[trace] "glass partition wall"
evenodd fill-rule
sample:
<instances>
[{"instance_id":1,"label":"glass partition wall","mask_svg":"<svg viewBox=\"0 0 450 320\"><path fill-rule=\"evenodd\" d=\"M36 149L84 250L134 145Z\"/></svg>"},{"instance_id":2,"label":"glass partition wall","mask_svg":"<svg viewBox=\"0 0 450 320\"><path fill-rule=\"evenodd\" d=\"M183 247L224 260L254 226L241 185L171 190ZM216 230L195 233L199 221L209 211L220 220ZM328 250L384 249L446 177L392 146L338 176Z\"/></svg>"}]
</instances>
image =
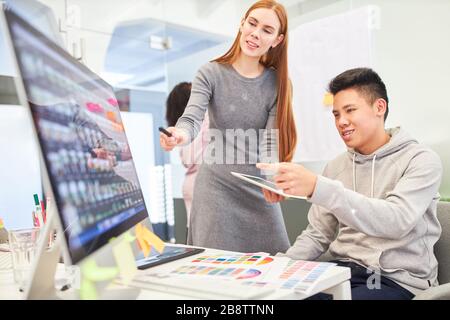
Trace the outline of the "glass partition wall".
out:
<instances>
[{"instance_id":1,"label":"glass partition wall","mask_svg":"<svg viewBox=\"0 0 450 320\"><path fill-rule=\"evenodd\" d=\"M127 130L130 142L150 150L146 153L137 150L142 156L140 178L143 182L143 192L147 194L146 200L150 217L155 231L161 238L167 241L175 242L173 198L182 198L181 187L185 171L178 157L178 153L171 154L163 152L159 145L159 126L166 127L165 114L165 103L168 92L179 82L192 80L198 68L203 64L224 52L231 41L239 21L236 17L244 3L195 0L191 1L165 0L131 0L127 1L109 0L11 0L6 2L35 26L63 47L73 56L92 70L114 87L121 110L125 113L145 113L146 117L124 116L124 126L142 126L141 130ZM233 13L224 15L224 11Z\"/></svg>"}]
</instances>

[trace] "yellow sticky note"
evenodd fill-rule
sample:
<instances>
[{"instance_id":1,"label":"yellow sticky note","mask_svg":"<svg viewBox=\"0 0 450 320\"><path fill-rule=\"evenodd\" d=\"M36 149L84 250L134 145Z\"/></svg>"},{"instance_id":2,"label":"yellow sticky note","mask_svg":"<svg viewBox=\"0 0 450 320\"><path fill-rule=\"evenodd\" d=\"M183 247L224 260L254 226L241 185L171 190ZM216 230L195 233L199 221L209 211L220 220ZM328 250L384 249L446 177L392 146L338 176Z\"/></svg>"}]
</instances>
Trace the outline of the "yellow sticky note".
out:
<instances>
[{"instance_id":1,"label":"yellow sticky note","mask_svg":"<svg viewBox=\"0 0 450 320\"><path fill-rule=\"evenodd\" d=\"M4 223L2 219L0 217L0 229L3 228L4 228Z\"/></svg>"},{"instance_id":2,"label":"yellow sticky note","mask_svg":"<svg viewBox=\"0 0 450 320\"><path fill-rule=\"evenodd\" d=\"M145 241L153 247L156 248L154 249L160 253L162 253L163 252L165 245L163 241L160 238L150 231L145 227L143 227L143 234Z\"/></svg>"},{"instance_id":3,"label":"yellow sticky note","mask_svg":"<svg viewBox=\"0 0 450 320\"><path fill-rule=\"evenodd\" d=\"M333 104L333 95L329 92L325 94L323 100L323 105L326 106L332 106Z\"/></svg>"},{"instance_id":4,"label":"yellow sticky note","mask_svg":"<svg viewBox=\"0 0 450 320\"><path fill-rule=\"evenodd\" d=\"M151 250L151 247L154 247L156 251L157 251L161 253L164 249L165 245L163 241L153 233L144 226L141 225L141 224L137 224L135 229L136 237L140 246L140 247L143 252L145 257L147 257Z\"/></svg>"},{"instance_id":5,"label":"yellow sticky note","mask_svg":"<svg viewBox=\"0 0 450 320\"><path fill-rule=\"evenodd\" d=\"M123 237L125 241L129 242L130 243L134 241L135 239L136 241L136 237L133 236L130 232L126 232Z\"/></svg>"},{"instance_id":6,"label":"yellow sticky note","mask_svg":"<svg viewBox=\"0 0 450 320\"><path fill-rule=\"evenodd\" d=\"M132 249L129 242L125 239L118 244L114 246L112 250L118 267L121 278L124 284L128 284L134 277L137 271L135 259Z\"/></svg>"},{"instance_id":7,"label":"yellow sticky note","mask_svg":"<svg viewBox=\"0 0 450 320\"><path fill-rule=\"evenodd\" d=\"M98 297L96 288L94 283L91 281L87 279L83 279L81 283L80 290L80 298L83 300L96 300Z\"/></svg>"},{"instance_id":8,"label":"yellow sticky note","mask_svg":"<svg viewBox=\"0 0 450 320\"><path fill-rule=\"evenodd\" d=\"M97 282L100 281L105 281L113 279L118 273L118 269L115 267L98 267L96 264L95 260L92 260L92 259L87 261L82 265L81 270L82 276L91 281Z\"/></svg>"},{"instance_id":9,"label":"yellow sticky note","mask_svg":"<svg viewBox=\"0 0 450 320\"><path fill-rule=\"evenodd\" d=\"M92 300L97 299L98 296L95 284L95 282L105 281L113 279L118 273L118 269L115 267L98 267L95 261L91 259L83 263L81 267L81 274L82 278L80 290L80 298L84 300Z\"/></svg>"},{"instance_id":10,"label":"yellow sticky note","mask_svg":"<svg viewBox=\"0 0 450 320\"><path fill-rule=\"evenodd\" d=\"M136 225L135 232L136 236L139 246L142 251L144 255L144 257L148 257L149 254L151 250L151 246L145 240L143 234L143 228L141 224L137 224L139 225Z\"/></svg>"}]
</instances>

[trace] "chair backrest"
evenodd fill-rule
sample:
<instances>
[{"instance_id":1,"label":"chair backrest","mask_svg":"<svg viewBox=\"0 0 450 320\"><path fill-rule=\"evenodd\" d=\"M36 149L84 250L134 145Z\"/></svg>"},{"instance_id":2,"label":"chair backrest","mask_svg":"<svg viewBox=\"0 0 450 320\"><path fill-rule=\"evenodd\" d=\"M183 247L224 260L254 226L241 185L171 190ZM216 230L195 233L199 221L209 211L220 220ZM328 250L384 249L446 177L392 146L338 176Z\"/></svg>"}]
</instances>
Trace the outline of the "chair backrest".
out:
<instances>
[{"instance_id":1,"label":"chair backrest","mask_svg":"<svg viewBox=\"0 0 450 320\"><path fill-rule=\"evenodd\" d=\"M438 268L438 278L439 284L450 283L450 202L438 202L437 209L437 216L442 228L442 233L440 238L436 244L435 243L434 251L439 264Z\"/></svg>"}]
</instances>

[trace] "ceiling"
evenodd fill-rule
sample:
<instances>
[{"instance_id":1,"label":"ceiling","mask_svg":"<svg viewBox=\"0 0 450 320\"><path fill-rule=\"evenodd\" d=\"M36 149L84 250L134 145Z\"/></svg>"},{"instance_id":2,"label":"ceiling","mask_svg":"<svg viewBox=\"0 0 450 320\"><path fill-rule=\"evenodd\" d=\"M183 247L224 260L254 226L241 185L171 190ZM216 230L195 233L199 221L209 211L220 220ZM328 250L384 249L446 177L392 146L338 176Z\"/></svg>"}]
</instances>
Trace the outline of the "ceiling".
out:
<instances>
[{"instance_id":1,"label":"ceiling","mask_svg":"<svg viewBox=\"0 0 450 320\"><path fill-rule=\"evenodd\" d=\"M103 70L109 75L108 80L118 87L134 87L149 88L167 81L166 68L167 64L221 44L232 39L225 36L214 34L204 30L198 30L152 18L128 19L115 25L111 34L103 64ZM8 2L17 7L18 11L25 14L27 19L56 41L62 44L62 39L51 9L36 0L9 0ZM232 3L238 12L244 10L252 4L254 0L215 0L192 0L190 5L197 9L198 19L205 19L221 13L225 3ZM290 19L336 1L337 0L279 0L286 8ZM141 4L152 5L157 5L171 0L143 0ZM169 44L167 48L155 48L159 44L149 40L153 38L164 41ZM138 5L133 5L134 10L146 11ZM79 0L80 4L88 0ZM46 0L49 5L53 1ZM100 25L104 22L99 21Z\"/></svg>"},{"instance_id":2,"label":"ceiling","mask_svg":"<svg viewBox=\"0 0 450 320\"><path fill-rule=\"evenodd\" d=\"M225 36L217 35L180 26L152 19L143 19L145 20L130 21L121 23L115 27L108 47L105 61L104 70L109 73L118 74L122 76L123 80L118 82L118 85L136 86L145 87L153 85L161 81L165 81L165 65L178 59L183 58L201 51L218 45L228 40ZM169 46L168 48L153 48L151 38L157 38L153 42L154 46L159 46L159 40L167 42Z\"/></svg>"},{"instance_id":3,"label":"ceiling","mask_svg":"<svg viewBox=\"0 0 450 320\"><path fill-rule=\"evenodd\" d=\"M104 69L110 76L117 79L116 86L150 87L164 81L166 77L165 65L178 59L186 57L228 41L227 37L193 29L149 18L122 22L115 27L107 51ZM225 0L192 0L197 10L199 17L204 18L212 15L222 9ZM285 6L291 18L304 11L304 7L307 2L320 0L279 0ZM150 36L155 36L164 40L169 40L171 47L165 50L150 48ZM236 4L247 9L255 0L244 0Z\"/></svg>"}]
</instances>

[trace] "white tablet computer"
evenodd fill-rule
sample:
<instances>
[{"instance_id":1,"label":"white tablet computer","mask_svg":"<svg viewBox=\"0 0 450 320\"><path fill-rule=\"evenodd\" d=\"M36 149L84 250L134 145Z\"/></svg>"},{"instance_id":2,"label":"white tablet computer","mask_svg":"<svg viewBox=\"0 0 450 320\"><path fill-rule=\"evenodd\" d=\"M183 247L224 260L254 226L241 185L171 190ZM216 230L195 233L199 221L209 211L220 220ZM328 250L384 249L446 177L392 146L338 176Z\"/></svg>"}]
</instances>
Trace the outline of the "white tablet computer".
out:
<instances>
[{"instance_id":1,"label":"white tablet computer","mask_svg":"<svg viewBox=\"0 0 450 320\"><path fill-rule=\"evenodd\" d=\"M273 192L283 196L287 198L305 199L307 199L307 197L291 195L284 193L283 190L277 188L275 183L272 182L264 179L260 177L244 174L235 172L231 172L232 175L243 180L258 186L269 190Z\"/></svg>"}]
</instances>

